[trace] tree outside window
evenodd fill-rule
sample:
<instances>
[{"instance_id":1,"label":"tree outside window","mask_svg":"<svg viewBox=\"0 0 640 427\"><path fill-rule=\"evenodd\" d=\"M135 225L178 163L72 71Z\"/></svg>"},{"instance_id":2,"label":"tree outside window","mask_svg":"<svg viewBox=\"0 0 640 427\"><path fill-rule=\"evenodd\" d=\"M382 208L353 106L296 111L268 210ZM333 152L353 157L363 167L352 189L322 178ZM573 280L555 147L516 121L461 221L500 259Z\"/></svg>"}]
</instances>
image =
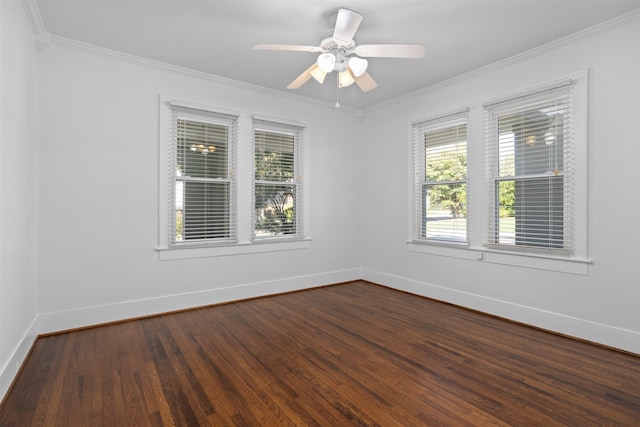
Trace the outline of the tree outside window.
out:
<instances>
[{"instance_id":1,"label":"tree outside window","mask_svg":"<svg viewBox=\"0 0 640 427\"><path fill-rule=\"evenodd\" d=\"M424 157L424 180L422 184L421 198L422 204L422 223L420 237L426 239L460 241L466 241L467 160L466 137L466 121L457 119L454 123L446 122L426 127L422 132L420 157Z\"/></svg>"},{"instance_id":2,"label":"tree outside window","mask_svg":"<svg viewBox=\"0 0 640 427\"><path fill-rule=\"evenodd\" d=\"M173 243L180 244L201 242L228 241L234 238L233 221L231 216L232 200L232 178L229 172L230 166L229 143L232 131L232 121L215 118L198 111L176 108L174 123L175 129L174 222Z\"/></svg>"},{"instance_id":3,"label":"tree outside window","mask_svg":"<svg viewBox=\"0 0 640 427\"><path fill-rule=\"evenodd\" d=\"M274 131L265 125L266 129L255 127L254 132L254 142L255 146L254 163L255 170L254 199L255 219L254 237L259 238L297 235L298 231L297 204L298 192L296 156L296 143L298 138L297 131L284 132L279 129Z\"/></svg>"}]
</instances>

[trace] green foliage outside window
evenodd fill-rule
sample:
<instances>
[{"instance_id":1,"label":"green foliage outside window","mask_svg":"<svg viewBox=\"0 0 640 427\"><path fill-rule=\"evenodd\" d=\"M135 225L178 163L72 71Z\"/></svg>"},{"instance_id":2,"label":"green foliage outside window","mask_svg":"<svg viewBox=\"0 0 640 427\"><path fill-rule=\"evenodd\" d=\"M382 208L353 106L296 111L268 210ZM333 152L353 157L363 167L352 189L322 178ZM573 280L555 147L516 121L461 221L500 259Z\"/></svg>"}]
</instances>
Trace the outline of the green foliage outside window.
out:
<instances>
[{"instance_id":1,"label":"green foliage outside window","mask_svg":"<svg viewBox=\"0 0 640 427\"><path fill-rule=\"evenodd\" d=\"M176 220L175 228L176 234L176 241L182 240L183 238L183 211L181 210L176 210L175 220Z\"/></svg>"},{"instance_id":2,"label":"green foliage outside window","mask_svg":"<svg viewBox=\"0 0 640 427\"><path fill-rule=\"evenodd\" d=\"M457 181L466 179L467 163L467 155L454 152L441 154L436 161L427 161L426 166L426 177L428 182ZM444 184L430 186L429 197L429 202L431 206L437 209L448 209L453 218L457 218L466 216L466 186L457 184Z\"/></svg>"},{"instance_id":3,"label":"green foliage outside window","mask_svg":"<svg viewBox=\"0 0 640 427\"><path fill-rule=\"evenodd\" d=\"M455 184L443 185L434 185L430 187L429 196L429 202L435 209L448 209L453 218L466 217L466 186ZM467 155L452 152L441 156L437 161L427 161L427 181L432 182L462 180L466 179L467 161ZM515 213L515 181L502 181L499 186L500 216L502 218L514 217Z\"/></svg>"},{"instance_id":4,"label":"green foliage outside window","mask_svg":"<svg viewBox=\"0 0 640 427\"><path fill-rule=\"evenodd\" d=\"M499 216L502 218L509 218L515 216L515 181L502 181L499 186Z\"/></svg>"},{"instance_id":5,"label":"green foliage outside window","mask_svg":"<svg viewBox=\"0 0 640 427\"><path fill-rule=\"evenodd\" d=\"M269 181L269 183L256 183L255 190L256 230L274 234L295 234L295 213L294 208L295 186L290 184L294 179L294 167L293 152L265 151L255 156L255 181Z\"/></svg>"}]
</instances>

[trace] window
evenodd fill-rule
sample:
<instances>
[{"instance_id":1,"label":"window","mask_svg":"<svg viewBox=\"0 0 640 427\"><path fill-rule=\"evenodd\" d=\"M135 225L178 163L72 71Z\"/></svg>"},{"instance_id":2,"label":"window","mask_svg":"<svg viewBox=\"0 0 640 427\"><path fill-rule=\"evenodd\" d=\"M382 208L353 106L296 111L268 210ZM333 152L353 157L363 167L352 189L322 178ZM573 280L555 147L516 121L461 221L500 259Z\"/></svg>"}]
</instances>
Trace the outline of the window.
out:
<instances>
[{"instance_id":1,"label":"window","mask_svg":"<svg viewBox=\"0 0 640 427\"><path fill-rule=\"evenodd\" d=\"M587 274L590 261L588 254L588 176L588 69L571 75L566 78L491 99L479 105L413 121L411 125L412 164L410 181L411 205L410 240L406 243L410 252L577 274ZM484 140L485 146L475 143Z\"/></svg>"},{"instance_id":2,"label":"window","mask_svg":"<svg viewBox=\"0 0 640 427\"><path fill-rule=\"evenodd\" d=\"M303 186L301 185L303 172L302 154L303 146L301 140L303 136L303 128L264 120L253 119L254 141L254 240L273 238L302 237L302 206Z\"/></svg>"},{"instance_id":3,"label":"window","mask_svg":"<svg viewBox=\"0 0 640 427\"><path fill-rule=\"evenodd\" d=\"M252 117L250 113L233 111L198 103L160 96L159 158L160 162L158 251L160 260L170 260L288 250L306 249L312 245L308 235L305 206L306 202L304 169L305 124L280 120Z\"/></svg>"},{"instance_id":4,"label":"window","mask_svg":"<svg viewBox=\"0 0 640 427\"><path fill-rule=\"evenodd\" d=\"M467 110L413 124L414 168L414 212L415 217L413 239L452 242L467 242Z\"/></svg>"},{"instance_id":5,"label":"window","mask_svg":"<svg viewBox=\"0 0 640 427\"><path fill-rule=\"evenodd\" d=\"M168 241L170 246L189 245L207 245L233 242L237 241L235 214L235 179L234 175L236 127L237 117L175 105L170 105L171 112L168 154L168 166L173 184L169 187L171 204L170 223Z\"/></svg>"},{"instance_id":6,"label":"window","mask_svg":"<svg viewBox=\"0 0 640 427\"><path fill-rule=\"evenodd\" d=\"M254 116L249 112L236 111L160 95L159 116L159 151L158 256L160 260L172 260L304 249L311 248L307 219L308 210L303 207L307 204L305 166L305 124L284 119Z\"/></svg>"},{"instance_id":7,"label":"window","mask_svg":"<svg viewBox=\"0 0 640 427\"><path fill-rule=\"evenodd\" d=\"M574 132L573 81L567 81L545 90L491 104L485 105L486 117L485 122L488 148L487 175L489 179L489 205L487 246L502 249L511 249L541 250L546 252L572 254L574 250Z\"/></svg>"}]
</instances>

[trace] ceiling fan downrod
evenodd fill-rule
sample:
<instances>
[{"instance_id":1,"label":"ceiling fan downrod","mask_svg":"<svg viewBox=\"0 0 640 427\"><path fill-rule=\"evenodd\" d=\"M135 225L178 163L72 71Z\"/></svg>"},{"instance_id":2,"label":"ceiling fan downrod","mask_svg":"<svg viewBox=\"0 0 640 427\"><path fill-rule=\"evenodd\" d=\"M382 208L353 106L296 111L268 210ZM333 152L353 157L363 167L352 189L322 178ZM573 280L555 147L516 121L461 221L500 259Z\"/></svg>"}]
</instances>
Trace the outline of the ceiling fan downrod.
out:
<instances>
[{"instance_id":1,"label":"ceiling fan downrod","mask_svg":"<svg viewBox=\"0 0 640 427\"><path fill-rule=\"evenodd\" d=\"M335 108L338 109L340 108L339 99L339 91L340 87L339 76L337 73L337 77L336 94L336 101Z\"/></svg>"}]
</instances>

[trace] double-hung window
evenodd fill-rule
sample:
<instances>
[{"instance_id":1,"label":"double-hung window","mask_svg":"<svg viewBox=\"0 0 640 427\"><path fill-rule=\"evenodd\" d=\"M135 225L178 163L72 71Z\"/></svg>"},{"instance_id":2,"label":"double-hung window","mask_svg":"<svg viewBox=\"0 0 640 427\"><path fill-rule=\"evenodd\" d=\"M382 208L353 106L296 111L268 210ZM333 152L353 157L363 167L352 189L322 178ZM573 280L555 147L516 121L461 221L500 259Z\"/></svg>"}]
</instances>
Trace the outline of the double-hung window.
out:
<instances>
[{"instance_id":1,"label":"double-hung window","mask_svg":"<svg viewBox=\"0 0 640 427\"><path fill-rule=\"evenodd\" d=\"M461 111L432 119L417 122L412 125L413 137L414 189L414 222L412 239L420 241L467 242L467 109Z\"/></svg>"},{"instance_id":2,"label":"double-hung window","mask_svg":"<svg viewBox=\"0 0 640 427\"><path fill-rule=\"evenodd\" d=\"M572 255L574 247L573 207L574 197L574 109L572 98L574 87L573 81L567 81L544 90L491 104L485 106L485 125L488 148L487 164L489 213L487 246L499 249L521 249Z\"/></svg>"},{"instance_id":3,"label":"double-hung window","mask_svg":"<svg viewBox=\"0 0 640 427\"><path fill-rule=\"evenodd\" d=\"M171 178L169 212L170 223L168 241L169 246L197 246L235 242L237 238L235 213L236 199L236 182L234 174L237 117L176 105L170 105L171 112L168 151L168 174Z\"/></svg>"},{"instance_id":4,"label":"double-hung window","mask_svg":"<svg viewBox=\"0 0 640 427\"><path fill-rule=\"evenodd\" d=\"M253 240L281 238L303 237L302 215L303 185L303 146L304 128L298 126L273 122L265 120L253 119L254 152L254 179L253 183L254 193L254 227Z\"/></svg>"},{"instance_id":5,"label":"double-hung window","mask_svg":"<svg viewBox=\"0 0 640 427\"><path fill-rule=\"evenodd\" d=\"M282 119L276 119L190 101L160 96L159 162L159 216L158 251L160 260L169 260L301 249L310 247L306 206L305 147L306 124Z\"/></svg>"}]
</instances>

